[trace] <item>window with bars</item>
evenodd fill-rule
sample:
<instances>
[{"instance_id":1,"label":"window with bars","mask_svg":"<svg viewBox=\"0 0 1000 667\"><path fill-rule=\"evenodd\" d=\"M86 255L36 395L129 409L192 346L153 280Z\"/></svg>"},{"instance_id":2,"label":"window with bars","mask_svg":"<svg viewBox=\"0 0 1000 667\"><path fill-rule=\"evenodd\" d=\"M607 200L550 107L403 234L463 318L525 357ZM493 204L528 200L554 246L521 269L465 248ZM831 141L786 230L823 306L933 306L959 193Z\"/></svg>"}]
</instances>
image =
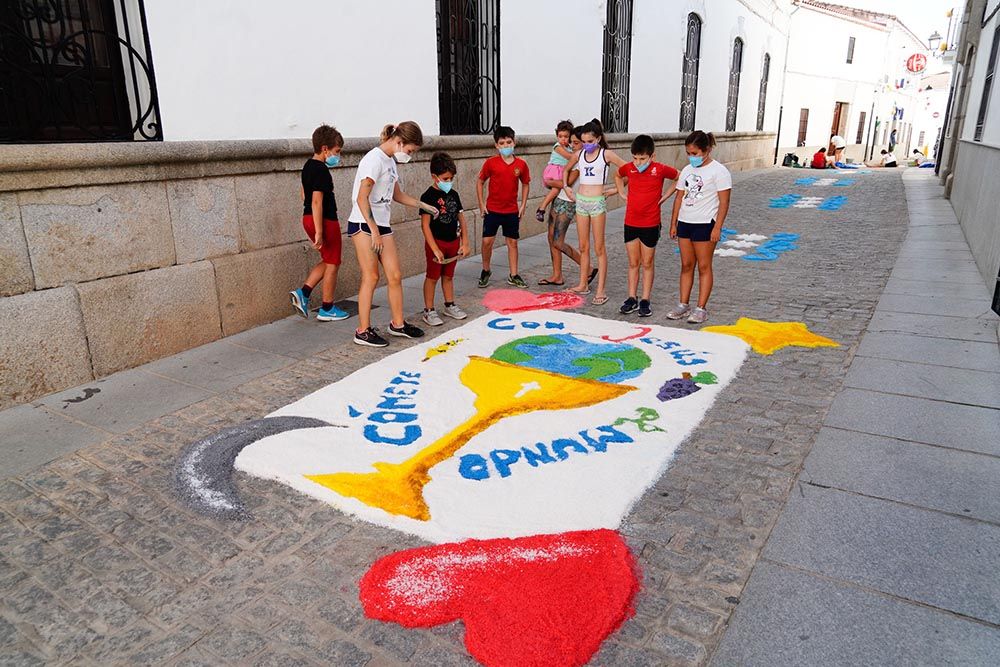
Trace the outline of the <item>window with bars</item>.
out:
<instances>
[{"instance_id":1,"label":"window with bars","mask_svg":"<svg viewBox=\"0 0 1000 667\"><path fill-rule=\"evenodd\" d=\"M762 72L759 93L756 130L763 131L764 127L767 89L769 77L770 59L770 54L764 53Z\"/></svg>"},{"instance_id":2,"label":"window with bars","mask_svg":"<svg viewBox=\"0 0 1000 667\"><path fill-rule=\"evenodd\" d=\"M806 145L806 139L809 115L809 109L803 107L800 111L797 146L801 147Z\"/></svg>"},{"instance_id":3,"label":"window with bars","mask_svg":"<svg viewBox=\"0 0 1000 667\"><path fill-rule=\"evenodd\" d=\"M695 124L699 66L700 62L700 41L702 25L702 20L696 13L690 13L687 18L686 37L686 45L683 60L679 131L688 132L695 130Z\"/></svg>"},{"instance_id":4,"label":"window with bars","mask_svg":"<svg viewBox=\"0 0 1000 667\"><path fill-rule=\"evenodd\" d=\"M855 47L855 37L851 36L853 37L849 37L848 49L847 54L846 63L851 64L853 63Z\"/></svg>"},{"instance_id":5,"label":"window with bars","mask_svg":"<svg viewBox=\"0 0 1000 667\"><path fill-rule=\"evenodd\" d=\"M499 0L435 0L436 12L440 130L441 134L491 134L500 123L500 37Z\"/></svg>"},{"instance_id":6,"label":"window with bars","mask_svg":"<svg viewBox=\"0 0 1000 667\"><path fill-rule=\"evenodd\" d=\"M990 97L997 64L998 50L998 46L1000 46L1000 24L998 24L994 32L993 40L981 97L974 134L974 141L982 141L983 134Z\"/></svg>"},{"instance_id":7,"label":"window with bars","mask_svg":"<svg viewBox=\"0 0 1000 667\"><path fill-rule=\"evenodd\" d=\"M736 129L740 80L742 67L743 53L743 40L740 38L736 38L733 43L733 47L729 80L726 119L726 131L735 131Z\"/></svg>"},{"instance_id":8,"label":"window with bars","mask_svg":"<svg viewBox=\"0 0 1000 667\"><path fill-rule=\"evenodd\" d=\"M867 114L868 112L862 111L860 113L858 126L856 138L856 144L862 144Z\"/></svg>"},{"instance_id":9,"label":"window with bars","mask_svg":"<svg viewBox=\"0 0 1000 667\"><path fill-rule=\"evenodd\" d=\"M602 98L601 109L602 122L607 132L627 132L628 126L630 63L633 0L607 0L607 16L604 35Z\"/></svg>"},{"instance_id":10,"label":"window with bars","mask_svg":"<svg viewBox=\"0 0 1000 667\"><path fill-rule=\"evenodd\" d=\"M918 138L918 147L923 146L926 134L922 129L919 133Z\"/></svg>"}]
</instances>

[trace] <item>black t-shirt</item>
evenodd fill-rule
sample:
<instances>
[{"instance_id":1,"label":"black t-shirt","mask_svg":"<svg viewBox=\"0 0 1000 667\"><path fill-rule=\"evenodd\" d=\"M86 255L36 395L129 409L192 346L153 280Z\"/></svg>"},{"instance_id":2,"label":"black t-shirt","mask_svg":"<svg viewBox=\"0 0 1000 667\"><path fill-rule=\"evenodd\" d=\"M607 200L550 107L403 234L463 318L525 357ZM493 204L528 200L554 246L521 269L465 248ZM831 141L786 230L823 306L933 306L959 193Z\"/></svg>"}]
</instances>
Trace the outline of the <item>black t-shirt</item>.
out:
<instances>
[{"instance_id":1,"label":"black t-shirt","mask_svg":"<svg viewBox=\"0 0 1000 667\"><path fill-rule=\"evenodd\" d=\"M463 210L460 198L457 192L453 191L446 193L432 186L423 193L420 199L424 203L437 208L439 212L439 218L430 220L430 228L433 238L437 240L450 241L458 239L460 230L458 215Z\"/></svg>"},{"instance_id":2,"label":"black t-shirt","mask_svg":"<svg viewBox=\"0 0 1000 667\"><path fill-rule=\"evenodd\" d=\"M311 158L303 166L301 177L302 187L304 192L303 215L312 215L312 194L317 191L323 193L323 218L329 220L338 220L336 200L334 194L332 176L328 167L321 161Z\"/></svg>"}]
</instances>

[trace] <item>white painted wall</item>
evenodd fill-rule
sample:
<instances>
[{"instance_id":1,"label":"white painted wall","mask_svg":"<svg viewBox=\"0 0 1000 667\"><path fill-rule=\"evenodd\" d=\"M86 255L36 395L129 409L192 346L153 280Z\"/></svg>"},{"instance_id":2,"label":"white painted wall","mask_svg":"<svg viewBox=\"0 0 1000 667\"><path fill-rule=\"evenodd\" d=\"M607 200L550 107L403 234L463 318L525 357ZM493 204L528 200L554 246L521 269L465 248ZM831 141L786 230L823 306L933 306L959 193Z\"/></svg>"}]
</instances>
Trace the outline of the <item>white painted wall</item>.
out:
<instances>
[{"instance_id":1,"label":"white painted wall","mask_svg":"<svg viewBox=\"0 0 1000 667\"><path fill-rule=\"evenodd\" d=\"M501 31L501 116L503 124L511 126L518 134L551 134L554 138L557 121L568 118L578 125L600 116L603 57L603 34L606 8L602 0L502 0L500 9ZM650 0L635 0L639 4Z\"/></svg>"},{"instance_id":2,"label":"white painted wall","mask_svg":"<svg viewBox=\"0 0 1000 667\"><path fill-rule=\"evenodd\" d=\"M995 30L1000 22L1000 12L997 12L983 28L978 49L974 57L975 63L971 79L969 100L961 139L973 140L980 107L982 103L982 94ZM1000 71L997 71L991 91L981 142L1000 148ZM1000 4L1000 0L990 0L987 5L986 16ZM1000 70L999 61L996 69ZM971 20L978 20L975 16Z\"/></svg>"},{"instance_id":3,"label":"white painted wall","mask_svg":"<svg viewBox=\"0 0 1000 667\"><path fill-rule=\"evenodd\" d=\"M165 140L257 139L307 137L322 122L334 123L345 136L375 136L386 122L415 119L427 134L437 134L439 126L434 0L380 0L366 3L343 0L296 0L291 4L268 0L149 0L145 3Z\"/></svg>"}]
</instances>

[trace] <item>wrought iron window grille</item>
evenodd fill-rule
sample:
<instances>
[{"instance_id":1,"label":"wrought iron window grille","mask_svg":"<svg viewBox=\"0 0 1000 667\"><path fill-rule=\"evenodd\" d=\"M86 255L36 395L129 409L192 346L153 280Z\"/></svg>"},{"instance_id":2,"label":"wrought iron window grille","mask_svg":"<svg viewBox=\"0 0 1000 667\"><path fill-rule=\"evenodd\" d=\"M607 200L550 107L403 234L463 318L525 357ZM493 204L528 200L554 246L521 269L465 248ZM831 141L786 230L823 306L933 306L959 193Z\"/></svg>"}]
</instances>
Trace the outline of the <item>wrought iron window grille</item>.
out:
<instances>
[{"instance_id":1,"label":"wrought iron window grille","mask_svg":"<svg viewBox=\"0 0 1000 667\"><path fill-rule=\"evenodd\" d=\"M763 60L762 73L759 92L757 118L756 131L763 131L764 127L767 90L769 79L770 59L770 55L765 53Z\"/></svg>"},{"instance_id":2,"label":"wrought iron window grille","mask_svg":"<svg viewBox=\"0 0 1000 667\"><path fill-rule=\"evenodd\" d=\"M690 13L687 18L686 37L686 45L683 59L682 74L682 85L680 109L679 132L689 132L695 129L699 65L700 61L700 44L702 21L696 13Z\"/></svg>"},{"instance_id":3,"label":"wrought iron window grille","mask_svg":"<svg viewBox=\"0 0 1000 667\"><path fill-rule=\"evenodd\" d=\"M740 80L742 67L743 53L743 40L737 37L734 41L729 79L726 120L726 131L735 131L736 127Z\"/></svg>"},{"instance_id":4,"label":"wrought iron window grille","mask_svg":"<svg viewBox=\"0 0 1000 667\"><path fill-rule=\"evenodd\" d=\"M604 34L601 118L606 131L611 132L628 132L630 62L633 6L632 0L608 0L606 22Z\"/></svg>"},{"instance_id":5,"label":"wrought iron window grille","mask_svg":"<svg viewBox=\"0 0 1000 667\"><path fill-rule=\"evenodd\" d=\"M0 142L13 143L162 140L163 136L143 0L6 0L0 3Z\"/></svg>"},{"instance_id":6,"label":"wrought iron window grille","mask_svg":"<svg viewBox=\"0 0 1000 667\"><path fill-rule=\"evenodd\" d=\"M491 134L500 124L501 105L500 86L500 0L435 0L437 35L440 131L443 135L466 134Z\"/></svg>"}]
</instances>

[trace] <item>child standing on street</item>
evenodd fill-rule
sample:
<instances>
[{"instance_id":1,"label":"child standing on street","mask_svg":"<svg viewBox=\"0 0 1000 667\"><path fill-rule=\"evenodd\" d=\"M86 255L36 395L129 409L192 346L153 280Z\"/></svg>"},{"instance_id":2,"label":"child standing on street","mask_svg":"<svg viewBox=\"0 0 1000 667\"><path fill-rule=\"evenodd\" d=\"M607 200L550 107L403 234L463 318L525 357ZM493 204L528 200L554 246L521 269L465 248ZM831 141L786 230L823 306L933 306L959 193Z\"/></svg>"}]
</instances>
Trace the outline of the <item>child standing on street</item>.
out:
<instances>
[{"instance_id":1,"label":"child standing on street","mask_svg":"<svg viewBox=\"0 0 1000 667\"><path fill-rule=\"evenodd\" d=\"M568 242L566 238L570 224L575 220L575 203L565 191L561 189L549 211L547 233L553 269L551 275L538 281L539 286L565 286L562 270L562 254L566 256L579 266L580 256L578 250ZM582 126L572 127L571 146L573 152L578 152L582 146ZM566 185L572 187L578 171L567 175ZM596 277L596 269L591 274Z\"/></svg>"},{"instance_id":2,"label":"child standing on street","mask_svg":"<svg viewBox=\"0 0 1000 667\"><path fill-rule=\"evenodd\" d=\"M443 322L434 307L434 294L437 281L441 279L444 302L443 314L458 320L466 319L467 315L454 301L454 290L453 279L457 259L468 255L469 251L467 227L459 194L452 189L457 169L453 160L447 153L439 152L431 156L430 165L432 184L421 196L421 202L437 209L440 215L433 221L430 214L421 213L422 229L425 241L425 253L427 265L423 291L425 304L422 320L432 326L441 326Z\"/></svg>"},{"instance_id":3,"label":"child standing on street","mask_svg":"<svg viewBox=\"0 0 1000 667\"><path fill-rule=\"evenodd\" d=\"M559 194L565 184L564 177L564 169L573 154L573 149L571 145L571 137L574 126L570 120L564 120L557 123L556 134L557 141L554 145L548 162L542 174L544 185L550 189L542 203L536 211L536 221L544 222L546 209Z\"/></svg>"},{"instance_id":4,"label":"child standing on street","mask_svg":"<svg viewBox=\"0 0 1000 667\"><path fill-rule=\"evenodd\" d=\"M386 274L391 320L388 329L390 335L409 338L418 338L424 335L423 330L406 322L403 317L403 299L402 278L398 251L390 224L392 200L428 212L436 218L439 210L405 193L400 186L397 164L407 163L423 143L423 136L419 125L412 121L404 121L397 125L387 124L380 134L381 143L366 154L358 165L352 190L353 206L348 223L348 234L352 239L357 254L361 277L358 296L359 312L359 326L353 339L356 344L383 348L389 344L371 324L370 315L374 292L379 279L379 264Z\"/></svg>"},{"instance_id":5,"label":"child standing on street","mask_svg":"<svg viewBox=\"0 0 1000 667\"><path fill-rule=\"evenodd\" d=\"M582 151L574 154L567 165L565 172L568 178L571 171L579 171L579 190L575 196L580 258L580 280L578 285L568 290L583 295L590 293L589 283L593 278L590 265L591 230L593 230L593 246L597 261L597 290L592 302L596 306L606 303L607 254L605 245L606 195L616 192L605 188L609 163L617 170L626 162L608 148L601 122L595 118L583 126L581 137L583 142ZM563 187L569 196L574 197L571 190Z\"/></svg>"},{"instance_id":6,"label":"child standing on street","mask_svg":"<svg viewBox=\"0 0 1000 667\"><path fill-rule=\"evenodd\" d=\"M326 124L317 127L312 136L314 154L304 165L301 174L301 180L304 198L302 223L305 231L314 248L320 252L321 261L312 267L301 287L290 292L291 303L296 312L308 320L309 313L309 298L314 287L322 280L322 303L317 315L318 321L335 321L349 318L348 313L334 306L333 302L339 268L342 260L342 242L332 178L329 169L338 166L344 141L341 132Z\"/></svg>"},{"instance_id":7,"label":"child standing on street","mask_svg":"<svg viewBox=\"0 0 1000 667\"><path fill-rule=\"evenodd\" d=\"M628 187L624 228L624 238L628 259L628 297L620 308L621 314L628 314L637 310L640 317L652 316L650 300L654 277L655 249L661 234L661 206L675 191L675 186L671 185L664 194L663 189L665 180L676 181L679 174L673 167L654 161L655 142L649 135L638 135L631 144L632 162L622 165L615 175L617 190L622 193L626 179ZM637 299L640 265L642 269L642 299Z\"/></svg>"},{"instance_id":8,"label":"child standing on street","mask_svg":"<svg viewBox=\"0 0 1000 667\"><path fill-rule=\"evenodd\" d=\"M483 213L482 270L478 284L479 288L486 288L490 281L492 252L498 230L502 229L508 250L509 275L506 283L525 290L528 286L518 273L518 250L519 224L527 206L530 178L529 168L525 161L513 155L516 139L514 130L507 126L499 126L493 134L498 155L488 158L484 163L479 174L477 184L477 197L479 208ZM489 181L488 197L484 203L484 184ZM521 185L520 206L517 197L518 181Z\"/></svg>"},{"instance_id":9,"label":"child standing on street","mask_svg":"<svg viewBox=\"0 0 1000 667\"><path fill-rule=\"evenodd\" d=\"M697 130L688 136L685 142L689 164L681 170L671 217L670 237L678 239L681 257L680 298L678 305L665 315L669 319L678 320L687 315L687 323L698 324L705 322L708 316L706 308L713 285L712 260L729 209L732 186L732 179L729 171L710 156L716 143L713 134ZM690 309L689 304L696 263L699 275L699 294L697 307Z\"/></svg>"}]
</instances>

